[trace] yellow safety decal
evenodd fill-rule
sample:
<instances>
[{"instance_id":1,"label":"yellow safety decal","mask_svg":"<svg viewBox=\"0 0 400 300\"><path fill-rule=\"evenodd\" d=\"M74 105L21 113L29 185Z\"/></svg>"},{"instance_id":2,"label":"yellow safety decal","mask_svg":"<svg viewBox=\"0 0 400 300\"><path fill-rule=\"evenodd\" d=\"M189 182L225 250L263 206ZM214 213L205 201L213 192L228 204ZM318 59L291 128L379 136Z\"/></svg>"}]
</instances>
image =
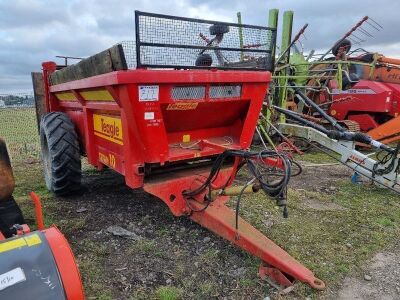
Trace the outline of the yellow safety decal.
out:
<instances>
[{"instance_id":1,"label":"yellow safety decal","mask_svg":"<svg viewBox=\"0 0 400 300\"><path fill-rule=\"evenodd\" d=\"M12 250L18 248L23 247L27 245L25 240L23 239L25 238L19 238L14 240L13 240L0 244L0 253Z\"/></svg>"},{"instance_id":2,"label":"yellow safety decal","mask_svg":"<svg viewBox=\"0 0 400 300\"><path fill-rule=\"evenodd\" d=\"M190 142L191 138L192 137L188 134L184 135L183 135L182 141L185 143L186 143Z\"/></svg>"},{"instance_id":3,"label":"yellow safety decal","mask_svg":"<svg viewBox=\"0 0 400 300\"><path fill-rule=\"evenodd\" d=\"M34 234L31 235L24 238L28 246L33 246L41 243L42 242L39 236L40 235Z\"/></svg>"},{"instance_id":4,"label":"yellow safety decal","mask_svg":"<svg viewBox=\"0 0 400 300\"><path fill-rule=\"evenodd\" d=\"M92 90L90 91L84 91L80 92L81 96L87 101L114 101L114 99L110 93L106 90Z\"/></svg>"},{"instance_id":5,"label":"yellow safety decal","mask_svg":"<svg viewBox=\"0 0 400 300\"><path fill-rule=\"evenodd\" d=\"M119 117L108 116L104 115L94 114L93 116L94 132L95 135L102 138L120 145L123 145L123 138L122 123Z\"/></svg>"},{"instance_id":6,"label":"yellow safety decal","mask_svg":"<svg viewBox=\"0 0 400 300\"><path fill-rule=\"evenodd\" d=\"M19 248L29 246L34 246L42 243L42 242L38 234L34 234L24 237L22 237L12 240L4 242L0 244L0 253L1 253L13 250Z\"/></svg>"},{"instance_id":7,"label":"yellow safety decal","mask_svg":"<svg viewBox=\"0 0 400 300\"><path fill-rule=\"evenodd\" d=\"M167 106L167 110L193 110L197 108L198 104L198 102L190 102L188 103L174 103L170 104Z\"/></svg>"},{"instance_id":8,"label":"yellow safety decal","mask_svg":"<svg viewBox=\"0 0 400 300\"><path fill-rule=\"evenodd\" d=\"M58 93L55 93L56 98L61 101L77 101L77 100L75 96L72 92L62 92Z\"/></svg>"}]
</instances>

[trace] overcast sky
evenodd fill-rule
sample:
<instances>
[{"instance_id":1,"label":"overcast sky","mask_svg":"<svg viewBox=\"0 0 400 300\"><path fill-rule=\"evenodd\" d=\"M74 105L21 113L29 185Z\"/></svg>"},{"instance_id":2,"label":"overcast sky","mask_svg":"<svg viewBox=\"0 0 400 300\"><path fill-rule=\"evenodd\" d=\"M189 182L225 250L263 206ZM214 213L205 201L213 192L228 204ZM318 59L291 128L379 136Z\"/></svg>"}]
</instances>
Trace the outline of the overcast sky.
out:
<instances>
[{"instance_id":1,"label":"overcast sky","mask_svg":"<svg viewBox=\"0 0 400 300\"><path fill-rule=\"evenodd\" d=\"M306 23L310 23L306 33L307 40L303 40L305 50L328 48L358 21L365 15L370 16L384 27L379 33L365 25L374 36L362 44L362 48L400 58L399 22L400 1L388 0L375 1L371 0L362 1L346 0L325 1L317 0L208 0L67 0L0 0L0 93L31 90L30 71L40 71L41 61L54 60L56 55L65 55L82 57L91 55L105 49L122 40L134 40L134 10L138 10L183 16L236 22L236 12L241 11L243 23L261 25L267 25L268 9L279 8L282 14L284 10L294 10L294 34Z\"/></svg>"}]
</instances>

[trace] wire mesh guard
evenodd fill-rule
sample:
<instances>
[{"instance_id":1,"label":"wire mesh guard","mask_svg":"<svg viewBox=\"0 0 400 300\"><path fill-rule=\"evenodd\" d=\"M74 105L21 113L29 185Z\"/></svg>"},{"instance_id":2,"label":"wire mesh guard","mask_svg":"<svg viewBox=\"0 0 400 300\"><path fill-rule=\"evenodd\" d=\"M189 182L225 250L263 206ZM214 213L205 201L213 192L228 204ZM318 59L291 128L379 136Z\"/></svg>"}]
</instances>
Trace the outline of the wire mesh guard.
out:
<instances>
[{"instance_id":1,"label":"wire mesh guard","mask_svg":"<svg viewBox=\"0 0 400 300\"><path fill-rule=\"evenodd\" d=\"M172 68L207 68L265 70L272 70L273 64L272 50L275 44L276 30L272 28L250 25L220 22L163 15L136 11L135 16L137 67ZM125 44L124 53L130 53ZM129 62L131 57L126 57Z\"/></svg>"}]
</instances>

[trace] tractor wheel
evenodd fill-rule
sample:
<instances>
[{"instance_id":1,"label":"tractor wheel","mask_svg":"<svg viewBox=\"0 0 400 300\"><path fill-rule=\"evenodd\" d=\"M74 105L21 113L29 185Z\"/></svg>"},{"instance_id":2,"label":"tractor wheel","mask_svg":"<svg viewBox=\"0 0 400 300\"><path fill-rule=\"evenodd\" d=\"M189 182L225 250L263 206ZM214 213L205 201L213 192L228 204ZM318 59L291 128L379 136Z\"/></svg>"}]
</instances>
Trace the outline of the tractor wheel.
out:
<instances>
[{"instance_id":1,"label":"tractor wheel","mask_svg":"<svg viewBox=\"0 0 400 300\"><path fill-rule=\"evenodd\" d=\"M212 65L212 60L213 62L211 55L202 53L198 56L195 63L195 66L200 66L205 67L203 66L207 67Z\"/></svg>"},{"instance_id":2,"label":"tractor wheel","mask_svg":"<svg viewBox=\"0 0 400 300\"><path fill-rule=\"evenodd\" d=\"M215 24L211 26L210 26L209 30L211 35L215 35L224 34L229 32L229 27L227 25L221 24Z\"/></svg>"},{"instance_id":3,"label":"tractor wheel","mask_svg":"<svg viewBox=\"0 0 400 300\"><path fill-rule=\"evenodd\" d=\"M340 48L343 47L345 48L345 53L348 53L350 50L352 44L350 40L346 39L345 39L335 44L335 45L332 49L332 54L335 56L337 56Z\"/></svg>"},{"instance_id":4,"label":"tractor wheel","mask_svg":"<svg viewBox=\"0 0 400 300\"><path fill-rule=\"evenodd\" d=\"M58 195L66 195L76 192L80 189L81 181L81 166L79 140L74 125L70 119L65 113L57 112L52 112L43 117L40 124L40 133L42 156L46 185L48 189Z\"/></svg>"}]
</instances>

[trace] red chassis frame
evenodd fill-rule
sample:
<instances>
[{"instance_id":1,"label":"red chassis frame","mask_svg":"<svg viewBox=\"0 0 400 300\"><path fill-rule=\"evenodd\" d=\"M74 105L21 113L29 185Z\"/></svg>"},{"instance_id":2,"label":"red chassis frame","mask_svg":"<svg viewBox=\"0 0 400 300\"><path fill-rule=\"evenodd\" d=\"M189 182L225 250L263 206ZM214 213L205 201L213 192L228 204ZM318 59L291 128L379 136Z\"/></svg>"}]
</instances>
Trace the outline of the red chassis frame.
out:
<instances>
[{"instance_id":1,"label":"red chassis frame","mask_svg":"<svg viewBox=\"0 0 400 300\"><path fill-rule=\"evenodd\" d=\"M310 271L240 217L238 231L235 226L235 213L224 204L229 200L228 196L217 196L205 210L205 192L191 199L183 197L183 191L191 189L209 175L209 166L195 167L197 161L217 155L228 149L249 149L271 76L269 72L204 70L154 70L140 69L114 72L56 85L49 85L49 75L57 69L54 62L42 63L44 76L47 112L57 111L66 112L74 122L89 162L100 169L107 166L125 176L126 184L132 188L141 188L164 201L176 217L184 215L261 259L267 267L260 268L260 275L268 274L272 279L285 286L292 284L293 279L297 279L317 289L322 289L326 286ZM232 183L238 161L233 166L223 169L213 183L213 187L217 188L228 181ZM214 96L222 91L222 96Z\"/></svg>"}]
</instances>

